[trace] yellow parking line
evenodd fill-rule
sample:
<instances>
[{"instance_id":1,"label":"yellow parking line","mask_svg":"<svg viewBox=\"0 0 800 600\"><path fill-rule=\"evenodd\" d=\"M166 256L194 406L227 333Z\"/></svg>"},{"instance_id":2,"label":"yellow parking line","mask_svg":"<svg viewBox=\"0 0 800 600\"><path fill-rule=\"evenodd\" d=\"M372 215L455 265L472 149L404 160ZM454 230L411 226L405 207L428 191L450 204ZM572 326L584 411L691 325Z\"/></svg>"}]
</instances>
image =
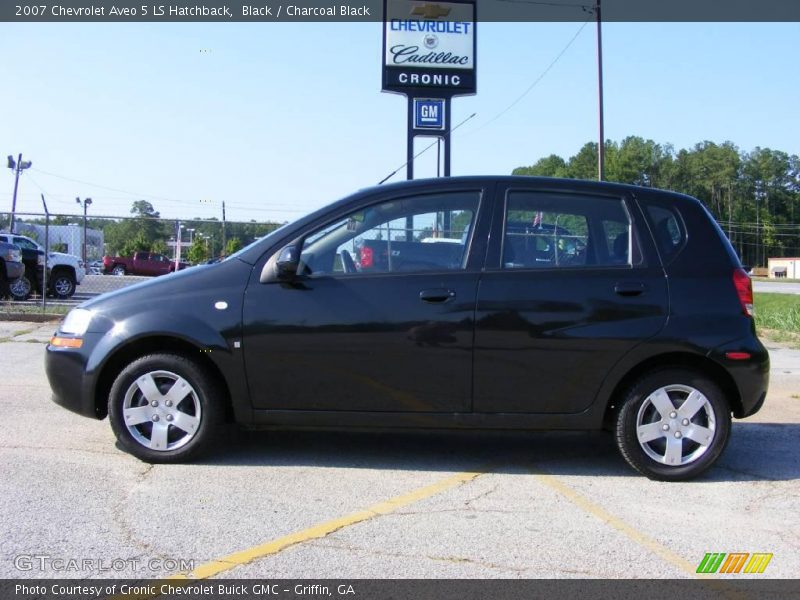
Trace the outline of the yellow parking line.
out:
<instances>
[{"instance_id":1,"label":"yellow parking line","mask_svg":"<svg viewBox=\"0 0 800 600\"><path fill-rule=\"evenodd\" d=\"M179 574L169 579L202 579L211 577L261 558L278 553L291 546L313 539L322 538L342 528L362 522L381 515L386 515L404 507L473 480L485 472L486 470L458 473L433 484L373 505L363 510L313 526L308 528L244 550L239 551L195 567L193 571L186 574Z\"/></svg>"},{"instance_id":2,"label":"yellow parking line","mask_svg":"<svg viewBox=\"0 0 800 600\"><path fill-rule=\"evenodd\" d=\"M156 590L160 590L160 584L168 583L178 587L190 584L194 581L211 577L264 557L276 554L289 547L309 540L322 538L342 528L362 522L381 515L385 515L412 504L471 481L489 470L485 468L480 470L458 473L443 479L435 483L373 505L365 509L340 518L334 519L247 549L224 556L198 566L188 573L176 573L151 582ZM149 600L160 596L160 591L154 594L128 595L120 595L112 597L108 600Z\"/></svg>"},{"instance_id":3,"label":"yellow parking line","mask_svg":"<svg viewBox=\"0 0 800 600\"><path fill-rule=\"evenodd\" d=\"M593 503L581 494L560 481L557 477L548 474L534 473L535 478L546 486L562 495L575 505L622 533L651 552L692 577L704 577L696 572L696 565L691 564L680 556L652 538L634 528L601 507Z\"/></svg>"}]
</instances>

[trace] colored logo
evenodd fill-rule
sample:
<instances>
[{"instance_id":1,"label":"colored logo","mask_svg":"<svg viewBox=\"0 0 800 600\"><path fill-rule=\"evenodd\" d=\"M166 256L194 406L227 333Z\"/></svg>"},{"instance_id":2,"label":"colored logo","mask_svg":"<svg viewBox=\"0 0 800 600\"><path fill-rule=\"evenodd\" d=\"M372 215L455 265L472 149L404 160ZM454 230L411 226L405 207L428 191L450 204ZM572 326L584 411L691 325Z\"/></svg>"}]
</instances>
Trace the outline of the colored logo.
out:
<instances>
[{"instance_id":1,"label":"colored logo","mask_svg":"<svg viewBox=\"0 0 800 600\"><path fill-rule=\"evenodd\" d=\"M426 48L431 50L437 47L439 42L438 37L433 34L429 34L424 37L423 42Z\"/></svg>"},{"instance_id":2,"label":"colored logo","mask_svg":"<svg viewBox=\"0 0 800 600\"><path fill-rule=\"evenodd\" d=\"M415 5L411 11L411 15L421 17L425 19L437 19L449 15L451 9L435 4L425 3L427 4Z\"/></svg>"},{"instance_id":3,"label":"colored logo","mask_svg":"<svg viewBox=\"0 0 800 600\"><path fill-rule=\"evenodd\" d=\"M706 553L696 570L697 573L710 574L718 573L723 574L731 574L748 573L759 574L764 572L773 557L773 553Z\"/></svg>"},{"instance_id":4,"label":"colored logo","mask_svg":"<svg viewBox=\"0 0 800 600\"><path fill-rule=\"evenodd\" d=\"M414 129L428 129L441 130L445 129L445 103L443 99L420 99L414 98Z\"/></svg>"}]
</instances>

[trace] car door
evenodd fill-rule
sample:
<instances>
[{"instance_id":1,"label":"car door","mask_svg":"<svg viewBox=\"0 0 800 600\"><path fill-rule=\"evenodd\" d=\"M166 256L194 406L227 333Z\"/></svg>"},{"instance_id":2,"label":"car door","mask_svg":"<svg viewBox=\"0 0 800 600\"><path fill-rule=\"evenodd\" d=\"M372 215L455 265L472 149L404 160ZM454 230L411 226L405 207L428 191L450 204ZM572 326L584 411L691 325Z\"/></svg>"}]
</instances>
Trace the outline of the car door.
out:
<instances>
[{"instance_id":1,"label":"car door","mask_svg":"<svg viewBox=\"0 0 800 600\"><path fill-rule=\"evenodd\" d=\"M658 333L665 326L668 306L666 280L637 206L629 198L581 187L572 192L511 186L499 189L486 272L481 279L476 314L474 404L475 412L534 413L578 413L589 407L609 370L634 346Z\"/></svg>"},{"instance_id":2,"label":"car door","mask_svg":"<svg viewBox=\"0 0 800 600\"><path fill-rule=\"evenodd\" d=\"M464 189L412 193L349 209L342 209L303 232L300 273L294 281L260 283L259 275L266 256L256 268L245 295L243 322L243 346L248 380L255 408L330 411L466 412L471 402L473 324L477 286L486 247L487 220L482 205L485 190L477 185Z\"/></svg>"}]
</instances>

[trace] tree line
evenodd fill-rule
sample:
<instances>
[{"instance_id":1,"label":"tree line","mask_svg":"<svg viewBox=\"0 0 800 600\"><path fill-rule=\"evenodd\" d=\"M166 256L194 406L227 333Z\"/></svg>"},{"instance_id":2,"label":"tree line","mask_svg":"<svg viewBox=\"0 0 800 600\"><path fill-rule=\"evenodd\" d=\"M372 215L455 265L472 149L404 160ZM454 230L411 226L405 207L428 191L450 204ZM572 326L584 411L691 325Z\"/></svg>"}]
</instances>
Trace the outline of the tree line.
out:
<instances>
[{"instance_id":1,"label":"tree line","mask_svg":"<svg viewBox=\"0 0 800 600\"><path fill-rule=\"evenodd\" d=\"M666 189L691 195L702 201L728 236L744 264L754 266L766 266L768 257L800 256L800 158L782 151L758 147L747 153L729 141L719 144L709 141L700 142L690 149L675 150L671 144L659 144L652 140L631 135L620 142L610 141L605 142L605 180ZM553 153L531 165L515 168L512 174L597 180L597 143L589 142L567 160Z\"/></svg>"},{"instance_id":2,"label":"tree line","mask_svg":"<svg viewBox=\"0 0 800 600\"><path fill-rule=\"evenodd\" d=\"M277 229L282 223L270 222L225 222L223 236L223 223L217 219L189 219L185 220L163 219L150 202L139 199L132 204L130 217L117 219L103 218L87 218L86 224L88 229L102 231L104 240L104 253L110 255L130 256L139 251L155 252L172 257L174 250L168 242L174 242L177 238L179 227L183 258L192 263L202 263L210 258L229 255L255 240ZM55 215L50 218L50 225L83 224L82 217L73 215ZM44 224L44 219L18 219L22 222Z\"/></svg>"}]
</instances>

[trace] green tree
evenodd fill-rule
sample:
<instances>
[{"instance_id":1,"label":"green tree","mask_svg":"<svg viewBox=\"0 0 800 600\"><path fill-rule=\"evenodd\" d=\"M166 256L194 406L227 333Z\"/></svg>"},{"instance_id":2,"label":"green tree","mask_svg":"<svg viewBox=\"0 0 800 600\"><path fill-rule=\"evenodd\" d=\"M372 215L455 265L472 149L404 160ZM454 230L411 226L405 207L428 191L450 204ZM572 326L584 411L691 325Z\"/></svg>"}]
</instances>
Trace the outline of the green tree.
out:
<instances>
[{"instance_id":1,"label":"green tree","mask_svg":"<svg viewBox=\"0 0 800 600\"><path fill-rule=\"evenodd\" d=\"M150 249L151 252L166 255L169 251L165 241L162 239L157 239L151 244Z\"/></svg>"},{"instance_id":2,"label":"green tree","mask_svg":"<svg viewBox=\"0 0 800 600\"><path fill-rule=\"evenodd\" d=\"M151 241L148 239L143 231L139 231L134 237L125 241L120 250L120 254L123 256L131 256L137 252L144 251L150 251Z\"/></svg>"},{"instance_id":3,"label":"green tree","mask_svg":"<svg viewBox=\"0 0 800 600\"><path fill-rule=\"evenodd\" d=\"M225 256L229 256L237 251L243 247L241 240L237 236L227 240L225 252Z\"/></svg>"},{"instance_id":4,"label":"green tree","mask_svg":"<svg viewBox=\"0 0 800 600\"><path fill-rule=\"evenodd\" d=\"M198 264L207 261L209 257L206 242L203 238L196 236L187 253L188 260L193 264Z\"/></svg>"},{"instance_id":5,"label":"green tree","mask_svg":"<svg viewBox=\"0 0 800 600\"><path fill-rule=\"evenodd\" d=\"M529 167L519 167L514 169L512 174L515 175L554 177L565 177L567 172L567 165L564 159L554 154L552 154L547 157L541 159L533 165Z\"/></svg>"}]
</instances>

